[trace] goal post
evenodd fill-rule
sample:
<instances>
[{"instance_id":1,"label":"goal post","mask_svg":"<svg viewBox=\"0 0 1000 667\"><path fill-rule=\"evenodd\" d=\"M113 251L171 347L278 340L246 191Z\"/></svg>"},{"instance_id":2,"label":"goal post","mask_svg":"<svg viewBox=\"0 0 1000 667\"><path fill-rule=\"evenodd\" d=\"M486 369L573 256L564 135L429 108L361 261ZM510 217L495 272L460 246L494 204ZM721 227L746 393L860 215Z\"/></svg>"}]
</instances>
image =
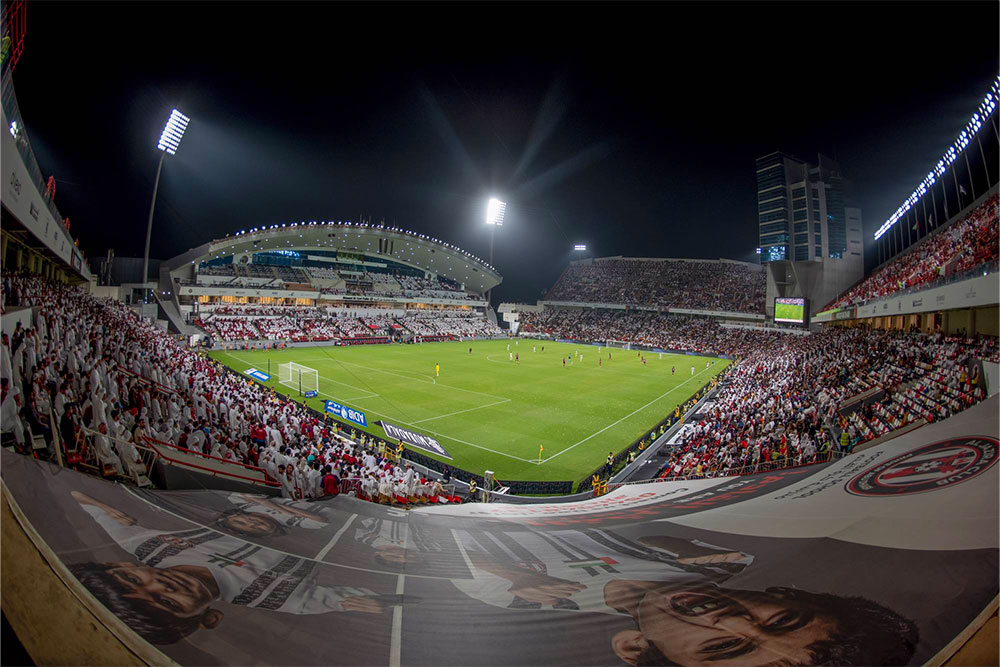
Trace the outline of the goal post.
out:
<instances>
[{"instance_id":1,"label":"goal post","mask_svg":"<svg viewBox=\"0 0 1000 667\"><path fill-rule=\"evenodd\" d=\"M290 388L302 395L306 392L318 392L318 370L293 362L288 362L279 364L279 384Z\"/></svg>"}]
</instances>

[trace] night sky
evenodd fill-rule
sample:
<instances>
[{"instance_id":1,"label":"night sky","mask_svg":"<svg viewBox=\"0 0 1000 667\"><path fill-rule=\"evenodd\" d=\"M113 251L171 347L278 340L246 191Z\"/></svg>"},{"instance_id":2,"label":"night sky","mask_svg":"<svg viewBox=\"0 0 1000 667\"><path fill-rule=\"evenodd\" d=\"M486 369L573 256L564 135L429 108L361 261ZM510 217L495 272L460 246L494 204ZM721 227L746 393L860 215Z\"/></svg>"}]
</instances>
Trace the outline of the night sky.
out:
<instances>
[{"instance_id":1,"label":"night sky","mask_svg":"<svg viewBox=\"0 0 1000 667\"><path fill-rule=\"evenodd\" d=\"M177 155L166 159L157 200L151 255L162 259L239 229L300 220L358 220L360 215L443 239L485 258L490 244L484 202L492 194L508 202L506 225L496 234L495 263L506 279L493 300L533 301L557 278L578 242L588 243L590 255L755 259L757 233L754 158L778 149L811 161L819 151L837 158L853 186L866 223L866 240L919 182L961 130L1000 69L1000 3L562 4L498 4L77 3L31 2L24 53L13 76L20 106L41 170L57 178L57 203L89 257L113 247L118 256L141 256L162 128L174 105L193 119Z\"/></svg>"}]
</instances>

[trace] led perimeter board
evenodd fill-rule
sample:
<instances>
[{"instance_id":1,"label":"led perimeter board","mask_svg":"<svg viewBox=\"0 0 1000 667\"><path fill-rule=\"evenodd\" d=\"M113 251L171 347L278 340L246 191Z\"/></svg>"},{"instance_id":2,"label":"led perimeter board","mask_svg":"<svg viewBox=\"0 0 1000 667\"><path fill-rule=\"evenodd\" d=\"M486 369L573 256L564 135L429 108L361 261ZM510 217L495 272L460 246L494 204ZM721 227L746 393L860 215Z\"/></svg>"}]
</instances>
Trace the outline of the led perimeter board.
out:
<instances>
[{"instance_id":1,"label":"led perimeter board","mask_svg":"<svg viewBox=\"0 0 1000 667\"><path fill-rule=\"evenodd\" d=\"M774 321L786 323L805 324L807 311L806 307L807 303L805 298L776 297L774 301Z\"/></svg>"}]
</instances>

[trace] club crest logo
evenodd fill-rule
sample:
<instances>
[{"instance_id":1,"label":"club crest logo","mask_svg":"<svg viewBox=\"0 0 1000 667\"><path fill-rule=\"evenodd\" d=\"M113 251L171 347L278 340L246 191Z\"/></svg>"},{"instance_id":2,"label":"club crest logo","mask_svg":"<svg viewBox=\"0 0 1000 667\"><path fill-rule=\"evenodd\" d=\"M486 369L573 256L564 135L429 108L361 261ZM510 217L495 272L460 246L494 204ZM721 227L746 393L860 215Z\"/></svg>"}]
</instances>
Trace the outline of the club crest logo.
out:
<instances>
[{"instance_id":1,"label":"club crest logo","mask_svg":"<svg viewBox=\"0 0 1000 667\"><path fill-rule=\"evenodd\" d=\"M862 496L895 496L921 493L941 489L970 480L986 471L996 463L998 458L998 440L986 437L962 437L930 444L892 458L870 468L854 477L845 487L848 492Z\"/></svg>"}]
</instances>

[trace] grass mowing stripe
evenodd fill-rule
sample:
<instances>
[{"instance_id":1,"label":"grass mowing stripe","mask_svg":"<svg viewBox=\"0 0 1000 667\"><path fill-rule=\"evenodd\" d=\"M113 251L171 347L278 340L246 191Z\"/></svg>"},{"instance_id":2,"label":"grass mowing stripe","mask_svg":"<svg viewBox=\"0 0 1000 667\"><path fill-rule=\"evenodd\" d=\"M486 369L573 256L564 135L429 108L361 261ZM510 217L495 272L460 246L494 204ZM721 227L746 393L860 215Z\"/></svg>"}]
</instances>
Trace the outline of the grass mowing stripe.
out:
<instances>
[{"instance_id":1,"label":"grass mowing stripe","mask_svg":"<svg viewBox=\"0 0 1000 667\"><path fill-rule=\"evenodd\" d=\"M543 465L549 461L585 442L641 411L672 393L692 380L696 379L711 368L706 366L706 369L696 374L681 384L674 387L658 397L624 417L565 449L545 459L541 462Z\"/></svg>"},{"instance_id":2,"label":"grass mowing stripe","mask_svg":"<svg viewBox=\"0 0 1000 667\"><path fill-rule=\"evenodd\" d=\"M609 349L583 344L545 342L543 353L541 342L505 340L423 344L284 348L280 350L214 352L210 354L242 372L250 364L259 369L292 360L318 370L322 394L369 412L367 431L377 437L385 437L377 421L383 419L439 439L453 457L447 464L470 471L494 470L498 478L512 480L577 480L601 463L609 450L618 451L645 433L689 396L692 385L724 370L730 361L719 360L699 374L697 363L711 364L703 357ZM325 398L294 398L322 412ZM266 384L288 394L276 376ZM537 465L541 444L550 456ZM688 365L698 374L684 378ZM519 364L510 359L510 352L518 352ZM439 363L440 376L432 380Z\"/></svg>"}]
</instances>

